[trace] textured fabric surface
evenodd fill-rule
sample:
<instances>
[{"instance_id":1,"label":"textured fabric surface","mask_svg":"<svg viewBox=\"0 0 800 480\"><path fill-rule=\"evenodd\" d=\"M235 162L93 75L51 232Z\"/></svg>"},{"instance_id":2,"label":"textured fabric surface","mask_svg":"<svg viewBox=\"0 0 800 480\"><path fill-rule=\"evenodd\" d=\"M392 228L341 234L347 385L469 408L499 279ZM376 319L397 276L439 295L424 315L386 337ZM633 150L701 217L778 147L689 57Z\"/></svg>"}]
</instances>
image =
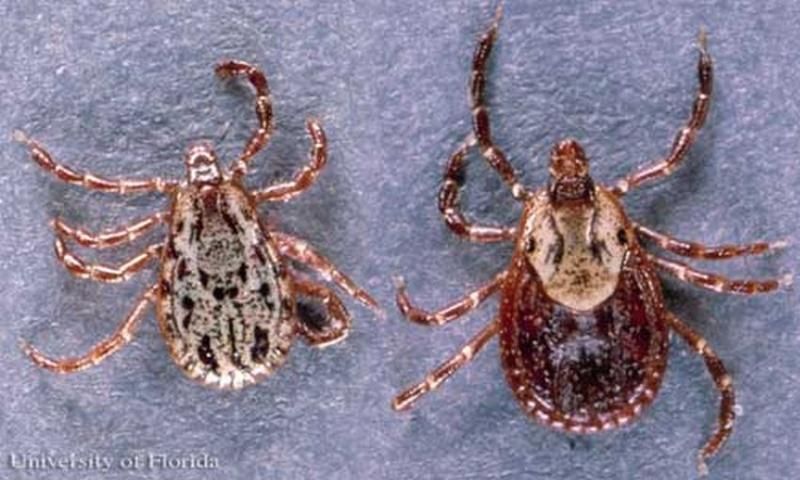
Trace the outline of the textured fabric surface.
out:
<instances>
[{"instance_id":1,"label":"textured fabric surface","mask_svg":"<svg viewBox=\"0 0 800 480\"><path fill-rule=\"evenodd\" d=\"M502 377L496 343L408 414L390 411L390 397L448 357L495 314L496 300L450 326L431 330L404 322L393 306L392 275L404 274L412 296L425 307L441 306L504 269L511 247L471 245L455 237L442 223L434 204L444 162L471 125L465 93L474 41L490 19L493 5L485 1L325 1L111 2L0 2L0 220L0 364L0 478L343 478L673 479L695 477L695 454L715 426L718 396L702 362L675 337L664 387L654 405L631 427L591 437L573 437L537 426L520 412ZM496 138L530 187L546 182L549 146L566 135L580 139L590 157L595 180L607 183L664 153L690 110L696 83L696 35L701 25L707 26L716 67L715 97L708 123L683 168L661 184L639 190L624 199L630 216L654 228L709 243L800 238L798 211L800 7L796 1L513 1L508 2L490 72L489 96ZM187 382L168 357L151 311L131 344L99 366L72 376L57 376L34 367L17 348L22 337L54 356L79 354L114 329L155 275L152 268L124 285L101 285L73 278L54 260L48 219L56 215L93 230L117 226L166 206L157 195L123 197L87 192L55 181L30 162L23 147L10 141L12 129L25 129L69 165L107 175L182 177L181 153L192 139L213 138L223 159L234 158L255 125L250 89L215 81L211 66L222 57L242 58L264 66L272 86L277 127L273 142L256 161L248 182L255 187L288 177L305 162L309 144L302 126L307 115L321 118L330 139L330 163L316 185L297 200L261 211L285 230L308 239L378 298L389 314L382 322L347 298L355 327L347 341L322 351L297 343L283 369L262 384L239 392L218 392ZM754 299L719 295L666 279L665 289L671 309L706 336L735 377L739 416L733 436L711 466L711 478L761 479L794 478L800 469L797 443L800 358L796 289ZM487 223L513 223L521 211L494 173L472 155L464 203L471 216ZM772 256L698 265L733 275L758 277L798 270L796 247ZM14 462L42 456L88 461L98 456L112 461L110 472L53 467L17 469ZM147 465L150 454L215 462L212 470ZM118 262L147 245L146 239L133 246L100 252L77 250L87 258ZM145 462L124 469L132 457Z\"/></svg>"}]
</instances>

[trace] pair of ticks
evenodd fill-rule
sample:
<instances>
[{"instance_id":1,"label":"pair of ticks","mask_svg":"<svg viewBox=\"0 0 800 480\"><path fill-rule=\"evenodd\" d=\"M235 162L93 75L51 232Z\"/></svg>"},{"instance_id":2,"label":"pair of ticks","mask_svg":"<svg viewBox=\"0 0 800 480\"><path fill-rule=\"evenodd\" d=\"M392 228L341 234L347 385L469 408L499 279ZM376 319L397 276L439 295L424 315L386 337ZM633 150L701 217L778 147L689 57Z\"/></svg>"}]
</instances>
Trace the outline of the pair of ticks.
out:
<instances>
[{"instance_id":1,"label":"pair of ticks","mask_svg":"<svg viewBox=\"0 0 800 480\"><path fill-rule=\"evenodd\" d=\"M699 37L698 88L688 122L677 133L668 156L607 187L595 183L589 174L588 159L576 140L562 140L551 151L548 186L534 191L523 186L501 148L493 142L485 94L487 62L497 35L502 9L498 8L493 22L479 40L473 56L470 89L473 131L449 158L437 205L449 229L468 240L479 243L514 242L514 252L508 267L460 300L432 313L413 306L399 279L396 304L409 321L426 325L447 325L499 292L499 314L454 355L392 401L396 410L406 409L473 359L493 337L499 336L501 362L508 382L522 409L535 420L550 427L576 433L589 433L616 428L638 417L659 391L667 363L670 330L674 332L702 357L721 396L717 429L699 452L699 470L706 472L705 460L715 454L729 437L734 423L734 392L731 376L703 337L665 308L657 270L692 284L719 292L754 294L773 291L792 279L733 280L649 253L641 244L645 240L677 255L697 259L726 259L772 251L785 242L712 246L679 240L636 223L627 216L620 201L629 190L668 176L680 165L706 119L712 90L712 62L703 32ZM60 180L94 190L124 194L159 192L169 197L169 209L117 229L95 234L54 219L56 257L73 275L102 282L122 282L155 261L161 266L157 282L145 291L115 332L82 356L55 360L25 342L23 350L36 365L59 373L71 373L97 364L130 342L149 305L153 305L171 357L187 376L211 387L238 389L260 381L284 363L296 333L313 346L326 347L347 337L351 317L332 289L295 273L290 262L302 264L378 313L378 302L305 241L266 226L256 211L260 203L288 201L312 186L327 161L327 138L318 120L309 119L306 126L311 140L310 161L292 180L255 191L246 190L243 180L254 157L267 145L274 127L269 87L264 73L248 63L234 60L221 62L215 72L222 78L245 77L254 88L258 127L228 172L221 169L211 144L193 145L184 155L187 177L180 181L157 178L145 180L109 179L75 170L56 161L41 144L17 131L13 137L28 147L33 161ZM502 227L476 225L465 218L459 206L465 156L475 146L524 207L518 225ZM168 229L165 241L153 244L119 266L90 263L70 252L68 242L97 250L130 243L161 224ZM324 322L299 315L297 297L318 300L325 308Z\"/></svg>"}]
</instances>

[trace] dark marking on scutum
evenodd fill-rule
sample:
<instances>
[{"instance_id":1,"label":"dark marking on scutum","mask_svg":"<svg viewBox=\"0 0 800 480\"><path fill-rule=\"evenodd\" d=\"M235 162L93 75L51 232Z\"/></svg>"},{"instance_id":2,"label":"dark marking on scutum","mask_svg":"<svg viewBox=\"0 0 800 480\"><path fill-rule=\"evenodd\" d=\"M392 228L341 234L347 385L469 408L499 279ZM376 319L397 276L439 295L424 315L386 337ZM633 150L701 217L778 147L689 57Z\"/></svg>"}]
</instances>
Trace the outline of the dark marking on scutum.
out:
<instances>
[{"instance_id":1,"label":"dark marking on scutum","mask_svg":"<svg viewBox=\"0 0 800 480\"><path fill-rule=\"evenodd\" d=\"M254 329L254 340L251 349L251 359L256 362L261 362L265 360L265 358L269 351L270 345L268 331L256 326Z\"/></svg>"},{"instance_id":2,"label":"dark marking on scutum","mask_svg":"<svg viewBox=\"0 0 800 480\"><path fill-rule=\"evenodd\" d=\"M214 288L212 293L215 299L219 301L223 300L225 296L225 289L221 287L218 286Z\"/></svg>"},{"instance_id":3,"label":"dark marking on scutum","mask_svg":"<svg viewBox=\"0 0 800 480\"><path fill-rule=\"evenodd\" d=\"M174 243L174 238L170 235L167 240L166 251L166 255L170 258L175 259L173 258L177 258L177 252Z\"/></svg>"},{"instance_id":4,"label":"dark marking on scutum","mask_svg":"<svg viewBox=\"0 0 800 480\"><path fill-rule=\"evenodd\" d=\"M189 310L186 314L183 319L182 324L184 330L188 330L191 324L191 320L193 315L193 311Z\"/></svg>"},{"instance_id":5,"label":"dark marking on scutum","mask_svg":"<svg viewBox=\"0 0 800 480\"><path fill-rule=\"evenodd\" d=\"M268 283L265 282L260 285L258 292L266 301L268 299L271 293L271 289Z\"/></svg>"},{"instance_id":6,"label":"dark marking on scutum","mask_svg":"<svg viewBox=\"0 0 800 480\"><path fill-rule=\"evenodd\" d=\"M560 264L563 258L564 249L564 245L563 238L559 235L555 243L549 245L546 257L544 262L552 263L556 265Z\"/></svg>"},{"instance_id":7,"label":"dark marking on scutum","mask_svg":"<svg viewBox=\"0 0 800 480\"><path fill-rule=\"evenodd\" d=\"M237 271L237 274L243 283L247 283L247 271L246 264L243 262Z\"/></svg>"},{"instance_id":8,"label":"dark marking on scutum","mask_svg":"<svg viewBox=\"0 0 800 480\"><path fill-rule=\"evenodd\" d=\"M183 231L185 225L183 220L181 219L176 223L176 227L175 228L176 234L180 234L184 232Z\"/></svg>"},{"instance_id":9,"label":"dark marking on scutum","mask_svg":"<svg viewBox=\"0 0 800 480\"><path fill-rule=\"evenodd\" d=\"M171 285L169 281L165 279L162 278L159 283L159 288L160 292L164 295L169 295L171 292Z\"/></svg>"},{"instance_id":10,"label":"dark marking on scutum","mask_svg":"<svg viewBox=\"0 0 800 480\"><path fill-rule=\"evenodd\" d=\"M197 217L195 222L191 224L190 241L198 241L202 233L203 229L203 216L202 211L198 205L196 201L194 205Z\"/></svg>"},{"instance_id":11,"label":"dark marking on scutum","mask_svg":"<svg viewBox=\"0 0 800 480\"><path fill-rule=\"evenodd\" d=\"M187 310L191 310L194 308L195 304L193 300L190 296L186 295L182 298L181 303L182 307Z\"/></svg>"},{"instance_id":12,"label":"dark marking on scutum","mask_svg":"<svg viewBox=\"0 0 800 480\"><path fill-rule=\"evenodd\" d=\"M208 287L209 275L206 271L202 269L198 269L198 272L200 279L201 284L203 288L207 288Z\"/></svg>"},{"instance_id":13,"label":"dark marking on scutum","mask_svg":"<svg viewBox=\"0 0 800 480\"><path fill-rule=\"evenodd\" d=\"M220 207L220 213L224 221L227 225L233 234L237 234L238 235L241 231L241 227L238 223L230 214L228 210L229 207L227 203L223 203Z\"/></svg>"},{"instance_id":14,"label":"dark marking on scutum","mask_svg":"<svg viewBox=\"0 0 800 480\"><path fill-rule=\"evenodd\" d=\"M233 287L228 288L227 293L230 298L232 298L232 299L237 297L239 292L238 288L235 286L231 286Z\"/></svg>"},{"instance_id":15,"label":"dark marking on scutum","mask_svg":"<svg viewBox=\"0 0 800 480\"><path fill-rule=\"evenodd\" d=\"M258 259L261 264L266 264L266 258L264 254L258 246L257 245L254 249L255 255Z\"/></svg>"},{"instance_id":16,"label":"dark marking on scutum","mask_svg":"<svg viewBox=\"0 0 800 480\"><path fill-rule=\"evenodd\" d=\"M617 233L617 239L620 245L624 245L627 244L628 240L627 238L627 234L624 228L620 228Z\"/></svg>"},{"instance_id":17,"label":"dark marking on scutum","mask_svg":"<svg viewBox=\"0 0 800 480\"><path fill-rule=\"evenodd\" d=\"M530 254L534 252L536 248L536 240L532 237L530 237L526 239L525 244L525 251Z\"/></svg>"},{"instance_id":18,"label":"dark marking on scutum","mask_svg":"<svg viewBox=\"0 0 800 480\"><path fill-rule=\"evenodd\" d=\"M188 272L188 270L186 264L186 260L182 257L178 262L177 266L176 267L176 274L178 279L181 280L185 277Z\"/></svg>"},{"instance_id":19,"label":"dark marking on scutum","mask_svg":"<svg viewBox=\"0 0 800 480\"><path fill-rule=\"evenodd\" d=\"M213 351L210 344L211 340L208 335L204 335L201 340L201 344L198 348L198 356L202 362L211 368L212 370L217 371L219 367L218 363L216 359Z\"/></svg>"}]
</instances>

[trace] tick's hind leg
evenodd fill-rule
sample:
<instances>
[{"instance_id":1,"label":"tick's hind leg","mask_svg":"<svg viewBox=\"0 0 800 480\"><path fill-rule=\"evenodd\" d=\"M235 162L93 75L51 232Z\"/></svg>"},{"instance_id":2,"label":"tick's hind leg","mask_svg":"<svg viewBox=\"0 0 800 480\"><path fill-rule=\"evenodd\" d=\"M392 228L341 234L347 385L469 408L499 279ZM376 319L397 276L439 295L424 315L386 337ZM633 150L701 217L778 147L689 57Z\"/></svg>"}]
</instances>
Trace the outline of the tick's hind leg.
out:
<instances>
[{"instance_id":1,"label":"tick's hind leg","mask_svg":"<svg viewBox=\"0 0 800 480\"><path fill-rule=\"evenodd\" d=\"M286 182L271 186L259 191L253 192L253 196L256 202L269 201L286 201L296 196L312 186L317 177L327 163L327 141L323 128L316 119L309 119L305 124L312 141L312 145L309 154L310 160L307 166L302 168L291 181Z\"/></svg>"},{"instance_id":2,"label":"tick's hind leg","mask_svg":"<svg viewBox=\"0 0 800 480\"><path fill-rule=\"evenodd\" d=\"M302 303L298 302L297 318L301 334L309 344L318 347L326 347L345 339L349 333L350 325L350 316L340 299L327 287L305 280L295 279L293 283L296 293L322 303L326 311L321 322L318 312L306 311Z\"/></svg>"},{"instance_id":3,"label":"tick's hind leg","mask_svg":"<svg viewBox=\"0 0 800 480\"><path fill-rule=\"evenodd\" d=\"M478 307L485 300L501 288L506 275L505 271L497 275L489 282L471 292L463 298L443 308L431 313L418 308L412 304L406 292L405 283L402 278L398 278L396 282L397 286L396 301L398 308L405 317L412 322L427 325L444 325L462 316Z\"/></svg>"},{"instance_id":4,"label":"tick's hind leg","mask_svg":"<svg viewBox=\"0 0 800 480\"><path fill-rule=\"evenodd\" d=\"M154 302L158 291L158 285L149 288L139 300L134 308L111 336L98 343L84 356L55 360L45 356L35 348L26 342L22 344L23 351L37 366L59 373L72 373L96 365L131 341L135 330L141 322L143 314L148 304Z\"/></svg>"},{"instance_id":5,"label":"tick's hind leg","mask_svg":"<svg viewBox=\"0 0 800 480\"><path fill-rule=\"evenodd\" d=\"M403 410L411 407L413 403L423 395L432 391L475 357L498 331L498 321L494 320L476 335L455 355L442 364L426 376L425 380L405 390L394 398L392 405L395 410Z\"/></svg>"},{"instance_id":6,"label":"tick's hind leg","mask_svg":"<svg viewBox=\"0 0 800 480\"><path fill-rule=\"evenodd\" d=\"M307 242L287 234L279 232L271 232L278 243L280 253L290 258L309 267L320 274L327 281L331 281L336 284L355 299L382 316L383 312L373 298L353 281L336 268L331 261L314 250Z\"/></svg>"},{"instance_id":7,"label":"tick's hind leg","mask_svg":"<svg viewBox=\"0 0 800 480\"><path fill-rule=\"evenodd\" d=\"M697 270L685 264L648 254L648 258L660 269L688 283L707 289L721 293L730 293L751 295L772 292L781 286L791 284L792 277L788 274L781 279L751 280L730 279L724 276Z\"/></svg>"},{"instance_id":8,"label":"tick's hind leg","mask_svg":"<svg viewBox=\"0 0 800 480\"><path fill-rule=\"evenodd\" d=\"M269 140L273 129L273 121L271 99L267 79L261 70L246 62L235 60L227 60L219 63L215 69L215 73L222 78L227 78L237 76L245 76L256 91L256 112L259 126L249 140L243 152L232 168L233 175L239 178L247 173L248 163L259 151L265 147Z\"/></svg>"},{"instance_id":9,"label":"tick's hind leg","mask_svg":"<svg viewBox=\"0 0 800 480\"><path fill-rule=\"evenodd\" d=\"M489 113L486 103L485 89L486 83L486 66L494 43L498 34L499 22L502 16L502 1L498 6L492 23L488 30L481 36L473 56L472 73L469 92L473 118L473 130L481 154L492 168L496 170L503 180L510 188L515 199L522 200L527 199L528 193L519 181L516 173L499 146L494 143L491 134Z\"/></svg>"},{"instance_id":10,"label":"tick's hind leg","mask_svg":"<svg viewBox=\"0 0 800 480\"><path fill-rule=\"evenodd\" d=\"M92 233L80 228L76 228L69 225L64 222L59 218L54 218L52 222L52 226L58 236L64 238L70 238L80 245L85 247L101 249L117 246L131 242L145 234L158 225L164 223L167 216L164 212L159 212L135 223L118 228L114 230L105 231L98 234Z\"/></svg>"},{"instance_id":11,"label":"tick's hind leg","mask_svg":"<svg viewBox=\"0 0 800 480\"><path fill-rule=\"evenodd\" d=\"M681 336L686 343L700 355L701 355L714 382L721 395L721 399L717 429L698 454L698 469L703 476L707 473L706 460L716 454L726 441L732 432L735 418L734 406L735 398L732 380L720 358L714 352L703 337L671 313L667 313L666 317L670 327Z\"/></svg>"},{"instance_id":12,"label":"tick's hind leg","mask_svg":"<svg viewBox=\"0 0 800 480\"><path fill-rule=\"evenodd\" d=\"M699 37L699 46L698 73L699 87L694 102L690 118L674 139L671 150L666 158L652 165L631 174L618 182L614 189L616 193L621 195L649 181L659 179L670 175L683 161L689 149L694 142L699 131L705 122L709 108L712 90L713 76L712 59L707 50L707 40L705 31L701 31Z\"/></svg>"},{"instance_id":13,"label":"tick's hind leg","mask_svg":"<svg viewBox=\"0 0 800 480\"><path fill-rule=\"evenodd\" d=\"M33 161L46 171L52 174L59 179L67 183L81 186L87 189L122 194L131 194L156 191L163 193L173 192L177 186L177 182L164 180L160 178L145 180L138 180L118 179L112 180L100 177L90 173L78 172L68 166L58 163L46 149L36 141L28 137L22 131L15 131L13 137L16 141L22 143L28 147Z\"/></svg>"},{"instance_id":14,"label":"tick's hind leg","mask_svg":"<svg viewBox=\"0 0 800 480\"><path fill-rule=\"evenodd\" d=\"M734 258L749 255L765 254L784 247L788 244L784 241L770 242L756 242L751 244L708 246L699 243L682 240L673 237L653 230L638 224L634 224L636 230L641 236L654 242L664 249L675 254L690 258L714 260Z\"/></svg>"},{"instance_id":15,"label":"tick's hind leg","mask_svg":"<svg viewBox=\"0 0 800 480\"><path fill-rule=\"evenodd\" d=\"M462 214L459 202L459 194L464 182L464 160L470 145L474 141L471 135L451 156L445 171L444 181L441 187L438 198L438 206L446 224L455 233L472 241L480 243L488 243L514 240L516 229L512 227L489 227L472 224Z\"/></svg>"},{"instance_id":16,"label":"tick's hind leg","mask_svg":"<svg viewBox=\"0 0 800 480\"><path fill-rule=\"evenodd\" d=\"M67 250L66 246L63 240L57 237L55 241L55 251L57 259L67 268L69 272L78 277L108 283L116 283L128 280L132 275L141 270L152 260L159 257L163 246L156 244L150 246L144 251L118 267L87 263Z\"/></svg>"}]
</instances>

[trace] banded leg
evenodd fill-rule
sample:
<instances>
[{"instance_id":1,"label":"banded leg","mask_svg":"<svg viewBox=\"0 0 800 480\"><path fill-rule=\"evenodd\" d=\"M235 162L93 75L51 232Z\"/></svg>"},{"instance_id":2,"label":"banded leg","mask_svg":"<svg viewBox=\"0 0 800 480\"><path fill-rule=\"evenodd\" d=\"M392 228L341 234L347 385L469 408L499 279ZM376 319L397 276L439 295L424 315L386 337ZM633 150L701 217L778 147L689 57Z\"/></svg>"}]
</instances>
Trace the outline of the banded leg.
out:
<instances>
[{"instance_id":1,"label":"banded leg","mask_svg":"<svg viewBox=\"0 0 800 480\"><path fill-rule=\"evenodd\" d=\"M699 47L698 72L699 88L696 94L690 118L674 139L669 155L664 159L654 164L637 171L618 181L613 191L619 195L623 195L630 190L650 181L659 179L670 175L683 161L689 149L694 142L699 131L705 122L710 104L712 90L713 74L712 59L707 49L707 39L705 31L701 30L698 41Z\"/></svg>"},{"instance_id":2,"label":"banded leg","mask_svg":"<svg viewBox=\"0 0 800 480\"><path fill-rule=\"evenodd\" d=\"M269 201L286 201L296 196L312 186L317 177L327 163L327 142L325 134L318 120L309 118L305 124L312 141L312 145L309 154L310 162L299 171L291 181L281 183L253 193L254 198L256 202Z\"/></svg>"},{"instance_id":3,"label":"banded leg","mask_svg":"<svg viewBox=\"0 0 800 480\"><path fill-rule=\"evenodd\" d=\"M303 312L302 304L298 304L298 322L300 326L300 332L309 344L321 348L337 343L345 339L349 332L351 321L350 316L342 302L334 292L328 288L310 281L294 279L293 283L296 293L320 301L325 308L327 314L325 319L326 323L316 322L310 312Z\"/></svg>"},{"instance_id":4,"label":"banded leg","mask_svg":"<svg viewBox=\"0 0 800 480\"><path fill-rule=\"evenodd\" d=\"M411 302L406 292L405 282L401 277L397 279L396 284L397 289L396 298L397 305L402 314L409 320L417 324L441 326L448 323L475 309L490 296L495 293L501 288L506 275L505 270L497 275L490 281L471 292L461 299L443 308L432 313L415 307Z\"/></svg>"},{"instance_id":5,"label":"banded leg","mask_svg":"<svg viewBox=\"0 0 800 480\"><path fill-rule=\"evenodd\" d=\"M85 247L101 249L117 246L131 242L145 234L151 230L156 226L164 222L167 214L159 212L133 224L124 226L117 229L103 232L97 234L89 232L83 229L70 226L57 217L53 219L51 225L55 231L58 237L71 239L80 245Z\"/></svg>"},{"instance_id":6,"label":"banded leg","mask_svg":"<svg viewBox=\"0 0 800 480\"><path fill-rule=\"evenodd\" d=\"M244 61L232 60L227 60L219 63L215 68L215 72L219 77L224 79L236 76L246 76L256 93L256 112L258 120L258 128L251 136L241 156L237 159L232 168L234 177L240 177L246 174L249 162L269 141L273 128L273 118L270 91L266 77L260 69Z\"/></svg>"},{"instance_id":7,"label":"banded leg","mask_svg":"<svg viewBox=\"0 0 800 480\"><path fill-rule=\"evenodd\" d=\"M735 415L734 407L735 403L735 397L732 379L721 360L711 348L703 337L671 313L667 313L666 318L671 328L680 335L683 340L702 357L711 376L721 396L717 429L698 454L698 469L701 475L707 474L706 460L716 454L731 434L734 425Z\"/></svg>"},{"instance_id":8,"label":"banded leg","mask_svg":"<svg viewBox=\"0 0 800 480\"><path fill-rule=\"evenodd\" d=\"M470 145L474 140L471 135L452 155L449 160L445 172L444 181L440 190L438 198L438 206L446 224L453 232L474 242L487 243L514 240L516 229L512 227L489 227L472 224L462 214L459 201L460 190L465 181L463 169L465 157Z\"/></svg>"},{"instance_id":9,"label":"banded leg","mask_svg":"<svg viewBox=\"0 0 800 480\"><path fill-rule=\"evenodd\" d=\"M158 258L162 251L162 246L158 244L152 245L142 252L118 267L109 266L101 264L93 264L87 263L67 250L64 240L57 237L55 241L55 252L58 259L67 269L71 273L80 278L93 280L106 283L116 283L127 281L132 275L141 270L152 260Z\"/></svg>"},{"instance_id":10,"label":"banded leg","mask_svg":"<svg viewBox=\"0 0 800 480\"><path fill-rule=\"evenodd\" d=\"M76 372L98 364L106 358L120 349L131 341L135 330L141 322L142 316L148 304L155 301L158 289L158 285L153 285L141 296L136 305L111 336L98 343L87 353L79 357L75 357L58 360L52 359L44 355L38 350L27 342L22 342L22 351L38 366L57 373L63 374Z\"/></svg>"},{"instance_id":11,"label":"banded leg","mask_svg":"<svg viewBox=\"0 0 800 480\"><path fill-rule=\"evenodd\" d=\"M77 171L65 165L58 163L53 157L41 144L27 136L24 132L18 130L13 133L14 140L27 146L33 161L46 171L52 174L58 179L70 184L81 186L86 189L121 194L135 194L149 192L172 193L177 187L177 181L168 181L158 178L143 180L117 179L113 180L97 176L91 173Z\"/></svg>"},{"instance_id":12,"label":"banded leg","mask_svg":"<svg viewBox=\"0 0 800 480\"><path fill-rule=\"evenodd\" d=\"M481 36L474 52L472 64L472 72L469 91L473 120L473 130L481 154L491 167L497 171L505 183L510 187L513 197L518 200L524 200L530 195L519 181L516 173L499 146L495 145L492 139L489 114L486 104L485 87L487 82L486 67L493 45L497 38L499 23L502 16L502 1L497 7L493 21L488 30Z\"/></svg>"},{"instance_id":13,"label":"banded leg","mask_svg":"<svg viewBox=\"0 0 800 480\"><path fill-rule=\"evenodd\" d=\"M677 239L669 235L658 232L638 224L634 224L635 229L641 236L654 242L667 251L686 257L712 260L736 258L742 256L764 254L787 246L787 242L783 241L771 242L756 242L751 244L708 246L698 243Z\"/></svg>"},{"instance_id":14,"label":"banded leg","mask_svg":"<svg viewBox=\"0 0 800 480\"><path fill-rule=\"evenodd\" d=\"M287 234L275 231L271 233L277 241L280 253L311 268L322 276L326 281L334 283L355 299L371 309L381 317L385 315L374 299L364 290L348 277L338 270L330 260L313 250L307 242Z\"/></svg>"},{"instance_id":15,"label":"banded leg","mask_svg":"<svg viewBox=\"0 0 800 480\"><path fill-rule=\"evenodd\" d=\"M720 293L730 293L750 295L771 292L782 286L788 286L793 281L790 273L780 279L750 280L730 279L721 275L700 271L680 262L665 259L652 255L648 255L649 259L659 268L685 282Z\"/></svg>"},{"instance_id":16,"label":"banded leg","mask_svg":"<svg viewBox=\"0 0 800 480\"><path fill-rule=\"evenodd\" d=\"M490 324L485 327L476 335L455 355L446 361L426 376L425 380L405 390L394 398L392 405L395 410L406 410L423 395L432 391L475 357L498 331L499 327L497 321L493 320Z\"/></svg>"}]
</instances>

